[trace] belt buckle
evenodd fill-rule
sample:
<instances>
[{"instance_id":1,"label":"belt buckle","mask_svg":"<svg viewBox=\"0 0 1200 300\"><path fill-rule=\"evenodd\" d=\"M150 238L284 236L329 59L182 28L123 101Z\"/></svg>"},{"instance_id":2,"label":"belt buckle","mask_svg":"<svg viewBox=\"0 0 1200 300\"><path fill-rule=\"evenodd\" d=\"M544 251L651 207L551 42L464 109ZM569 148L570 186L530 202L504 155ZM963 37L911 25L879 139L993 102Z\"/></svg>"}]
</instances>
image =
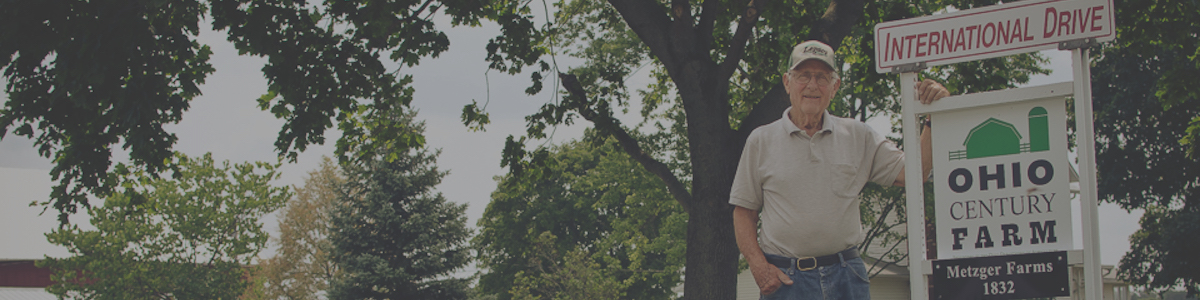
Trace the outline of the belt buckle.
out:
<instances>
[{"instance_id":1,"label":"belt buckle","mask_svg":"<svg viewBox=\"0 0 1200 300\"><path fill-rule=\"evenodd\" d=\"M800 271L809 271L814 269L819 266L816 257L807 257L805 258L798 258L796 261L796 268ZM812 260L812 267L805 268L800 266L800 262L804 261L807 260Z\"/></svg>"}]
</instances>

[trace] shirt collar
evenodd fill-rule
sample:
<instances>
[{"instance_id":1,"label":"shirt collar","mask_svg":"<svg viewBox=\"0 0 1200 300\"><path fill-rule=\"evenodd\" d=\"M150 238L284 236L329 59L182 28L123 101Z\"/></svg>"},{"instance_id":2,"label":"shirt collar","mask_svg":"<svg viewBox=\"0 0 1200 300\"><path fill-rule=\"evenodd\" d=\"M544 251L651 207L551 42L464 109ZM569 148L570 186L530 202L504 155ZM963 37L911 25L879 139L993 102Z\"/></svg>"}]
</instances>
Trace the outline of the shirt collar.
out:
<instances>
[{"instance_id":1,"label":"shirt collar","mask_svg":"<svg viewBox=\"0 0 1200 300\"><path fill-rule=\"evenodd\" d=\"M785 130L789 134L798 132L803 133L805 132L797 127L790 119L789 112L793 108L789 106L788 108L783 111L782 120L783 125ZM822 129L817 133L829 133L833 131L835 123L832 120L833 116L826 109L823 113Z\"/></svg>"}]
</instances>

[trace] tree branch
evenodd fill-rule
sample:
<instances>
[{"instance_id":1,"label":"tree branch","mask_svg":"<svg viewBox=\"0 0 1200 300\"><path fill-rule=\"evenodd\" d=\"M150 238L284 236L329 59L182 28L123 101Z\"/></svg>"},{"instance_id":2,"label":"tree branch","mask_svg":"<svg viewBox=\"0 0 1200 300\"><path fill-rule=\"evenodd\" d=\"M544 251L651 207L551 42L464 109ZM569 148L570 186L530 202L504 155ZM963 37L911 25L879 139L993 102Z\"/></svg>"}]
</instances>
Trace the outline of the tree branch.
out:
<instances>
[{"instance_id":1,"label":"tree branch","mask_svg":"<svg viewBox=\"0 0 1200 300\"><path fill-rule=\"evenodd\" d=\"M725 59L720 65L718 69L718 78L728 78L735 72L741 60L744 56L747 45L747 42L750 38L763 9L769 0L748 0L745 11L739 19L739 24L731 40ZM709 9L707 7L703 14L707 15ZM707 5L708 2L715 2L710 0L705 3Z\"/></svg>"},{"instance_id":2,"label":"tree branch","mask_svg":"<svg viewBox=\"0 0 1200 300\"><path fill-rule=\"evenodd\" d=\"M874 270L873 274L869 275L869 278L873 278L882 272L886 268L894 265L898 265L899 261L907 260L909 256L906 251L904 255L898 256L896 260L886 260L881 257L875 259L871 266L871 270ZM907 239L905 237L904 239L900 239L894 243L892 245L886 253L894 252L900 245L906 244ZM884 265L880 266L881 261Z\"/></svg>"},{"instance_id":3,"label":"tree branch","mask_svg":"<svg viewBox=\"0 0 1200 300\"><path fill-rule=\"evenodd\" d=\"M865 235L867 238L863 241L864 247L860 248L868 248L870 245L879 234L889 231L894 226L886 226L887 217L895 207L894 201L893 203L885 205L880 211L876 220L869 227Z\"/></svg>"},{"instance_id":4,"label":"tree branch","mask_svg":"<svg viewBox=\"0 0 1200 300\"><path fill-rule=\"evenodd\" d=\"M671 37L674 41L669 44L671 52L681 58L686 58L690 54L694 53L695 49L707 49L700 46L697 41L705 39L696 30L693 20L692 10L690 0L671 0L670 10L670 16L672 21L670 25Z\"/></svg>"},{"instance_id":5,"label":"tree branch","mask_svg":"<svg viewBox=\"0 0 1200 300\"><path fill-rule=\"evenodd\" d=\"M690 25L692 21L691 6L689 0L671 0L671 16L675 23L687 24Z\"/></svg>"},{"instance_id":6,"label":"tree branch","mask_svg":"<svg viewBox=\"0 0 1200 300\"><path fill-rule=\"evenodd\" d=\"M738 130L737 135L738 139L744 141L753 130L758 127L769 123L779 119L785 109L791 105L782 83L774 85L741 121L741 125Z\"/></svg>"},{"instance_id":7,"label":"tree branch","mask_svg":"<svg viewBox=\"0 0 1200 300\"><path fill-rule=\"evenodd\" d=\"M609 0L608 2L618 11L627 24L647 46L651 50L651 54L658 58L667 69L677 68L680 64L669 51L670 47L669 29L672 22L660 4L651 0Z\"/></svg>"},{"instance_id":8,"label":"tree branch","mask_svg":"<svg viewBox=\"0 0 1200 300\"><path fill-rule=\"evenodd\" d=\"M696 27L697 38L699 39L699 44L701 49L713 49L712 45L714 41L713 33L715 21L723 10L720 6L721 1L715 0L705 0L701 5L701 15Z\"/></svg>"},{"instance_id":9,"label":"tree branch","mask_svg":"<svg viewBox=\"0 0 1200 300\"><path fill-rule=\"evenodd\" d=\"M647 170L661 179L675 200L690 214L694 201L686 186L671 171L667 165L655 159L641 148L638 141L634 138L611 116L611 112L606 108L605 103L601 103L600 112L592 108L585 91L575 75L564 73L558 73L563 85L570 95L563 102L564 106L572 108L587 120L592 122L601 134L609 135L616 138L622 149Z\"/></svg>"},{"instance_id":10,"label":"tree branch","mask_svg":"<svg viewBox=\"0 0 1200 300\"><path fill-rule=\"evenodd\" d=\"M864 0L832 0L825 13L820 19L815 22L808 38L810 40L819 40L829 45L835 50L839 48L843 39L849 34L854 25L863 14L865 8L865 4Z\"/></svg>"}]
</instances>

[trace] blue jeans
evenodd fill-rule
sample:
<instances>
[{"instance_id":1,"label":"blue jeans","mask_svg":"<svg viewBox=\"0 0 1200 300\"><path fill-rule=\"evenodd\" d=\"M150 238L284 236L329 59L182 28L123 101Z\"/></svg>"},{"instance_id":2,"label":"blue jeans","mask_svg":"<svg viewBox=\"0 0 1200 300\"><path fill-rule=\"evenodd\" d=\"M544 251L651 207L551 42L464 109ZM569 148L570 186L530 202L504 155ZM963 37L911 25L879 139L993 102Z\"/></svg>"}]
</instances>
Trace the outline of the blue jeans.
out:
<instances>
[{"instance_id":1,"label":"blue jeans","mask_svg":"<svg viewBox=\"0 0 1200 300\"><path fill-rule=\"evenodd\" d=\"M791 278L794 283L790 285L783 285L771 295L761 295L761 300L870 300L869 285L869 278L864 263L860 257L847 260L843 259L841 263L820 267L807 271L799 271L795 266L779 269ZM781 257L770 254L766 256Z\"/></svg>"}]
</instances>

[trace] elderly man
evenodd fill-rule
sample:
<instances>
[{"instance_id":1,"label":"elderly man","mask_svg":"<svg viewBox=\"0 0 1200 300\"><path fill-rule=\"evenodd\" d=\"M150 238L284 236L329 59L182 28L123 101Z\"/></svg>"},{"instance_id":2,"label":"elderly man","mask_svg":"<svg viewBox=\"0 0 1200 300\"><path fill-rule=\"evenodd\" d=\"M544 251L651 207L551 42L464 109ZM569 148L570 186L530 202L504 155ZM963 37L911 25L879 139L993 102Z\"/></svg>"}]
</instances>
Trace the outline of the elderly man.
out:
<instances>
[{"instance_id":1,"label":"elderly man","mask_svg":"<svg viewBox=\"0 0 1200 300\"><path fill-rule=\"evenodd\" d=\"M748 262L763 299L869 299L868 275L856 247L864 235L860 224L858 195L867 181L904 186L904 155L891 142L862 122L830 115L826 110L841 84L835 55L831 47L818 41L806 41L794 47L783 83L792 103L779 120L755 129L748 138L740 160L730 197L738 248ZM917 83L918 99L926 104L949 95L945 88L931 79ZM921 137L922 157L930 157L930 139L926 121ZM930 164L923 164L923 174L928 175ZM757 226L761 218L761 234Z\"/></svg>"}]
</instances>

